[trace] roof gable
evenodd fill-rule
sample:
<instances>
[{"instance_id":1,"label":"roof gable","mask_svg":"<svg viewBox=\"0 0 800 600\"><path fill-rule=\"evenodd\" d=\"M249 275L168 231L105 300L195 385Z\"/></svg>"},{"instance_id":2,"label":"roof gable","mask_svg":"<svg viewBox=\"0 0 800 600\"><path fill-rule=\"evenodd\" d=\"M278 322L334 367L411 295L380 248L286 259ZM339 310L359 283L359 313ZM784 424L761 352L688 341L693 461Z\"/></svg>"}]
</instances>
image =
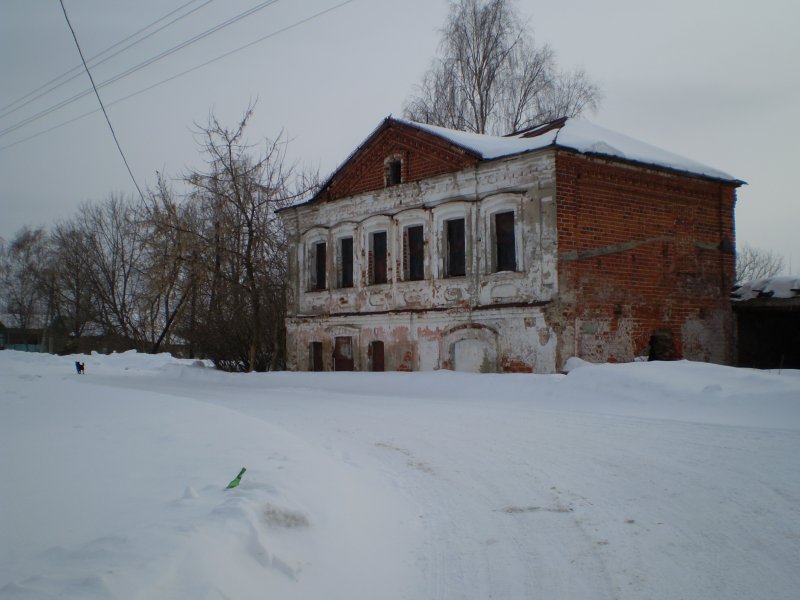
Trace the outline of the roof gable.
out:
<instances>
[{"instance_id":1,"label":"roof gable","mask_svg":"<svg viewBox=\"0 0 800 600\"><path fill-rule=\"evenodd\" d=\"M575 151L581 154L600 156L726 181L738 185L745 183L722 171L605 128L596 125L584 119L571 118L560 119L505 136L495 136L452 130L436 126L407 122L411 126L430 132L476 153L485 161L553 147Z\"/></svg>"},{"instance_id":2,"label":"roof gable","mask_svg":"<svg viewBox=\"0 0 800 600\"><path fill-rule=\"evenodd\" d=\"M386 188L387 160L400 159L402 163L402 183L412 182L474 166L481 161L502 158L549 148L560 148L588 155L603 156L625 161L728 182L736 186L745 183L728 174L708 166L601 127L582 119L563 118L502 137L467 132L387 117L326 181L309 203L328 201Z\"/></svg>"},{"instance_id":3,"label":"roof gable","mask_svg":"<svg viewBox=\"0 0 800 600\"><path fill-rule=\"evenodd\" d=\"M330 201L367 192L384 189L386 185L387 160L400 159L402 166L402 183L412 182L447 173L455 172L475 165L481 158L480 154L454 142L406 122L389 117L354 151L323 185L311 202Z\"/></svg>"}]
</instances>

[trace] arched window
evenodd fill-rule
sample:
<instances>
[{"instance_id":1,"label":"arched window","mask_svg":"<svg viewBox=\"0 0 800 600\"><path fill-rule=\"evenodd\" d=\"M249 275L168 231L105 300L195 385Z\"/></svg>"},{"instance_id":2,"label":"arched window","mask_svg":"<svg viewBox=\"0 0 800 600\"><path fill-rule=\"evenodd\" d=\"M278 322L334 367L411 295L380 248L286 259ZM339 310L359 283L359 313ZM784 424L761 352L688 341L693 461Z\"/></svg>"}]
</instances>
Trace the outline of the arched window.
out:
<instances>
[{"instance_id":1,"label":"arched window","mask_svg":"<svg viewBox=\"0 0 800 600\"><path fill-rule=\"evenodd\" d=\"M484 274L497 273L520 272L524 270L522 246L522 195L504 193L487 198L482 201L480 209L482 214L484 246L482 252L485 261Z\"/></svg>"},{"instance_id":2,"label":"arched window","mask_svg":"<svg viewBox=\"0 0 800 600\"><path fill-rule=\"evenodd\" d=\"M392 154L385 159L384 164L384 179L386 187L397 185L403 182L403 171L404 161L401 154Z\"/></svg>"},{"instance_id":3,"label":"arched window","mask_svg":"<svg viewBox=\"0 0 800 600\"><path fill-rule=\"evenodd\" d=\"M317 227L315 231L308 232L305 237L305 263L304 268L306 275L306 290L311 291L327 290L328 286L328 279L327 275L328 265L328 231Z\"/></svg>"}]
</instances>

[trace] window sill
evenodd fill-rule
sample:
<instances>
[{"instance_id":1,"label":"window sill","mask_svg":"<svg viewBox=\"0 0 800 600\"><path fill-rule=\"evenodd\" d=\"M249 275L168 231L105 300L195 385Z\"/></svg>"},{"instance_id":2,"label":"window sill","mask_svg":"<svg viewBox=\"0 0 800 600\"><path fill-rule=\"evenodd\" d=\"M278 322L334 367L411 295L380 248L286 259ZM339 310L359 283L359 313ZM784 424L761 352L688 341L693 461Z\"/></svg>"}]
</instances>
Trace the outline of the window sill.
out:
<instances>
[{"instance_id":1,"label":"window sill","mask_svg":"<svg viewBox=\"0 0 800 600\"><path fill-rule=\"evenodd\" d=\"M526 276L526 271L515 270L517 271L497 271L484 274L484 277L489 278L499 279L508 278L512 279L517 278L522 278Z\"/></svg>"}]
</instances>

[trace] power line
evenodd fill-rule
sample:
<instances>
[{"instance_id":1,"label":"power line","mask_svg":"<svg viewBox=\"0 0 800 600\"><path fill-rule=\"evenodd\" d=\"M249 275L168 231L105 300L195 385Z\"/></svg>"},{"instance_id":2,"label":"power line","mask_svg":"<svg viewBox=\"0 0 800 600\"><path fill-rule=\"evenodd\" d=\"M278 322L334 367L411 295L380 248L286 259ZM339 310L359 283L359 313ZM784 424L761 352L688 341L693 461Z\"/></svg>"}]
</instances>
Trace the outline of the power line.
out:
<instances>
[{"instance_id":1,"label":"power line","mask_svg":"<svg viewBox=\"0 0 800 600\"><path fill-rule=\"evenodd\" d=\"M142 62L115 76L100 83L97 87L99 89L116 82L200 40L264 8L276 3L281 0L265 0L265 1L189 39ZM14 125L8 127L0 131L0 137L12 132L82 98L93 93L91 88L79 93Z\"/></svg>"},{"instance_id":2,"label":"power line","mask_svg":"<svg viewBox=\"0 0 800 600\"><path fill-rule=\"evenodd\" d=\"M74 40L80 56L97 98L110 129L115 142L125 165L136 188L143 202L144 196L135 178L121 147L106 110L103 104L96 86L79 44L74 30L71 24L65 8L63 0L59 0L66 20Z\"/></svg>"},{"instance_id":3,"label":"power line","mask_svg":"<svg viewBox=\"0 0 800 600\"><path fill-rule=\"evenodd\" d=\"M198 0L189 0L189 1L123 39L110 46L87 60L88 64L95 67L109 60L124 51L138 44L182 19L201 9L214 0L208 0L201 5L187 12L145 36L135 41L100 61L94 62L100 57L151 28L158 23L168 18ZM77 65L12 102L0 108L0 120L22 108L22 103L32 102L62 86L79 76L84 70L83 65Z\"/></svg>"},{"instance_id":4,"label":"power line","mask_svg":"<svg viewBox=\"0 0 800 600\"><path fill-rule=\"evenodd\" d=\"M283 28L266 35L200 64L171 76L151 85L109 103L108 107L112 106L144 93L187 74L223 59L233 54L292 29L340 8L355 0L346 0L340 3L323 10ZM101 109L95 109L10 144L0 147L0 152L65 126L94 114Z\"/></svg>"}]
</instances>

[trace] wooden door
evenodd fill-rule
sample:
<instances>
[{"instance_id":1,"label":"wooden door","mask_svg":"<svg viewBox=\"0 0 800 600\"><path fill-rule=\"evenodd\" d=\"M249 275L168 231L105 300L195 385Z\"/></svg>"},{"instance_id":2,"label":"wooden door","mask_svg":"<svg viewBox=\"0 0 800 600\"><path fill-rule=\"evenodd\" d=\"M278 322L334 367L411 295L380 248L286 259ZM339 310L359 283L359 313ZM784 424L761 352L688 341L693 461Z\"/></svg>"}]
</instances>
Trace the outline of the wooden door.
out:
<instances>
[{"instance_id":1,"label":"wooden door","mask_svg":"<svg viewBox=\"0 0 800 600\"><path fill-rule=\"evenodd\" d=\"M384 345L383 341L374 341L370 343L368 351L371 371L381 372L385 370L384 363Z\"/></svg>"},{"instance_id":2,"label":"wooden door","mask_svg":"<svg viewBox=\"0 0 800 600\"><path fill-rule=\"evenodd\" d=\"M333 358L334 368L335 371L353 371L354 367L352 337L335 337Z\"/></svg>"},{"instance_id":3,"label":"wooden door","mask_svg":"<svg viewBox=\"0 0 800 600\"><path fill-rule=\"evenodd\" d=\"M315 341L317 342L311 342L310 349L310 366L312 371L319 372L324 370L323 359L323 350L321 342Z\"/></svg>"}]
</instances>

